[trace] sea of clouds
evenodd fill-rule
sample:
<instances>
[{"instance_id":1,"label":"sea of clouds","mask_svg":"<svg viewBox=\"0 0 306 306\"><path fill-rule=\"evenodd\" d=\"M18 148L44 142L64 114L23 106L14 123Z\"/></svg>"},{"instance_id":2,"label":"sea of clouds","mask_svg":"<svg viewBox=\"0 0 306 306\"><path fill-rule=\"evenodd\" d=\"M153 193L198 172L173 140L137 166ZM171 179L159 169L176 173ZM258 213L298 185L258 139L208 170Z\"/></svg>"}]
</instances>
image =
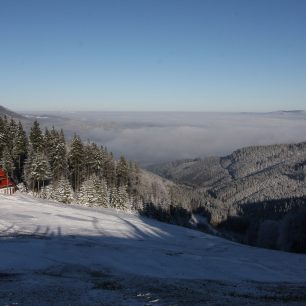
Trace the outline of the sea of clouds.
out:
<instances>
[{"instance_id":1,"label":"sea of clouds","mask_svg":"<svg viewBox=\"0 0 306 306\"><path fill-rule=\"evenodd\" d=\"M87 112L57 113L56 116L67 118L62 120L56 119L55 126L62 127L70 137L74 131L79 133L84 140L88 139L108 147L117 156L123 154L128 158L136 161L145 166L172 160L210 156L215 155L222 156L230 153L234 150L245 146L284 143L290 143L306 141L306 111L281 112L267 113L209 113L141 112ZM52 125L51 116L49 121L43 121L47 125Z\"/></svg>"}]
</instances>

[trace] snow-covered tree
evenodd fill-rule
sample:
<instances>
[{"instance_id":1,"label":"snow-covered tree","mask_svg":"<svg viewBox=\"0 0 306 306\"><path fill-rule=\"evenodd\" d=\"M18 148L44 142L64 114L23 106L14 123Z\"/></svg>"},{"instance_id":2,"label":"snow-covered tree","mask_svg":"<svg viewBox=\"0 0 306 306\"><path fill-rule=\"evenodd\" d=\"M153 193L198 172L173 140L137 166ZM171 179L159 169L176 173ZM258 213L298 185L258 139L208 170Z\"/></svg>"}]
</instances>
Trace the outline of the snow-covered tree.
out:
<instances>
[{"instance_id":1,"label":"snow-covered tree","mask_svg":"<svg viewBox=\"0 0 306 306\"><path fill-rule=\"evenodd\" d=\"M41 152L43 151L43 148L44 144L42 130L41 132L40 126L37 120L35 120L31 129L29 137L31 148L34 153Z\"/></svg>"},{"instance_id":2,"label":"snow-covered tree","mask_svg":"<svg viewBox=\"0 0 306 306\"><path fill-rule=\"evenodd\" d=\"M107 207L109 206L109 193L106 181L103 179L99 180L97 177L94 181L94 184L96 192L96 202L98 206Z\"/></svg>"},{"instance_id":3,"label":"snow-covered tree","mask_svg":"<svg viewBox=\"0 0 306 306\"><path fill-rule=\"evenodd\" d=\"M128 163L124 157L125 156L121 156L116 166L117 185L117 186L126 185L128 184L128 182L129 176L128 178L129 172L129 168Z\"/></svg>"},{"instance_id":4,"label":"snow-covered tree","mask_svg":"<svg viewBox=\"0 0 306 306\"><path fill-rule=\"evenodd\" d=\"M82 183L80 189L78 193L78 202L81 204L89 205L90 206L94 206L95 203L97 203L98 197L97 192L93 178L89 178Z\"/></svg>"},{"instance_id":5,"label":"snow-covered tree","mask_svg":"<svg viewBox=\"0 0 306 306\"><path fill-rule=\"evenodd\" d=\"M128 194L126 190L126 186L124 186L114 187L116 186L112 187L110 195L110 206L119 210L125 210L130 209L130 205L129 198Z\"/></svg>"},{"instance_id":6,"label":"snow-covered tree","mask_svg":"<svg viewBox=\"0 0 306 306\"><path fill-rule=\"evenodd\" d=\"M26 134L20 121L17 126L13 141L13 157L18 171L16 174L19 181L21 178L24 163L27 153L28 143Z\"/></svg>"},{"instance_id":7,"label":"snow-covered tree","mask_svg":"<svg viewBox=\"0 0 306 306\"><path fill-rule=\"evenodd\" d=\"M84 147L80 137L75 134L71 143L68 158L70 174L71 174L71 181L73 185L74 191L78 191L80 187L84 177Z\"/></svg>"},{"instance_id":8,"label":"snow-covered tree","mask_svg":"<svg viewBox=\"0 0 306 306\"><path fill-rule=\"evenodd\" d=\"M67 203L71 203L75 191L80 202L89 205L107 207L112 206L118 209L128 209L131 197L141 199L137 194L138 189L134 186L139 177L133 174L135 172L123 156L117 162L112 153L108 151L106 147L101 146L89 141L85 146L78 135L74 135L71 143L67 147L63 131L58 131L54 127L50 130L46 128L44 134L37 120L33 124L28 138L22 125L6 117L0 117L0 162L3 167L17 183L24 182L29 190L38 191L40 197L48 198Z\"/></svg>"},{"instance_id":9,"label":"snow-covered tree","mask_svg":"<svg viewBox=\"0 0 306 306\"><path fill-rule=\"evenodd\" d=\"M64 178L61 178L60 180L55 183L55 185L52 185L52 189L51 198L57 201L68 204L72 203L74 199L74 192L68 179Z\"/></svg>"},{"instance_id":10,"label":"snow-covered tree","mask_svg":"<svg viewBox=\"0 0 306 306\"><path fill-rule=\"evenodd\" d=\"M51 131L46 130L45 135L45 146L46 154L48 158L51 168L53 179L56 183L60 178L68 176L68 168L67 153L65 140L64 135L62 131L60 133L53 127Z\"/></svg>"},{"instance_id":11,"label":"snow-covered tree","mask_svg":"<svg viewBox=\"0 0 306 306\"><path fill-rule=\"evenodd\" d=\"M46 181L48 181L51 179L51 175L50 166L48 161L46 157L43 153L34 153L30 155L30 157L26 162L24 173L24 176L27 182L28 186L32 186L31 187L34 192L35 187L39 193L41 187L44 187Z\"/></svg>"}]
</instances>

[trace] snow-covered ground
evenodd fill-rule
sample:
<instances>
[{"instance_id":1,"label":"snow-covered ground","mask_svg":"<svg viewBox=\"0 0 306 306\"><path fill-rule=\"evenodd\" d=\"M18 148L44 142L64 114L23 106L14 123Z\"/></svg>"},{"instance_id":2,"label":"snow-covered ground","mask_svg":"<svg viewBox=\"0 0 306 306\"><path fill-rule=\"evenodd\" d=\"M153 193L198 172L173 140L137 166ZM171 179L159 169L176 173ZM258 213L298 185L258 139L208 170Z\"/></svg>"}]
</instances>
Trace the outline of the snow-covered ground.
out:
<instances>
[{"instance_id":1,"label":"snow-covered ground","mask_svg":"<svg viewBox=\"0 0 306 306\"><path fill-rule=\"evenodd\" d=\"M88 305L114 303L121 305L188 305L200 305L212 303L216 300L236 304L246 298L249 303L260 303L277 304L283 302L302 304L306 302L306 295L302 293L306 282L306 255L293 254L245 246L199 232L108 209L93 209L39 200L23 194L16 194L12 196L0 196L0 304L19 303L23 305L46 305L54 303L61 305L75 304Z\"/></svg>"}]
</instances>

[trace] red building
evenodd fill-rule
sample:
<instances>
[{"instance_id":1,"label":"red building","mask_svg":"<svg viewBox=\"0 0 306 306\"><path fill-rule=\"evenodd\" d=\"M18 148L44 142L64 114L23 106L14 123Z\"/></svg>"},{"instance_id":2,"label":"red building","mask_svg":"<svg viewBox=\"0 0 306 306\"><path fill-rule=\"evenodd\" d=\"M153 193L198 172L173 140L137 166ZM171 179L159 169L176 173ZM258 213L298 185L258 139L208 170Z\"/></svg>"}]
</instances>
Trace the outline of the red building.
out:
<instances>
[{"instance_id":1,"label":"red building","mask_svg":"<svg viewBox=\"0 0 306 306\"><path fill-rule=\"evenodd\" d=\"M0 193L10 194L14 193L15 189L15 185L9 178L5 171L0 167Z\"/></svg>"}]
</instances>

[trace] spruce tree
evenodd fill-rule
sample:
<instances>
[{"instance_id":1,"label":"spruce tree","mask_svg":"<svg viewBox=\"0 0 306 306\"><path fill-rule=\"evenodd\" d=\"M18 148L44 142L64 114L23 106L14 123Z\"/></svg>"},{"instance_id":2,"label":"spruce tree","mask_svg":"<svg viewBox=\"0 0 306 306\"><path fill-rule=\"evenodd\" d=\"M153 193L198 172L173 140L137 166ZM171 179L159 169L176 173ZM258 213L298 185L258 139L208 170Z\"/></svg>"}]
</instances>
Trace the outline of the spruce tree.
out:
<instances>
[{"instance_id":1,"label":"spruce tree","mask_svg":"<svg viewBox=\"0 0 306 306\"><path fill-rule=\"evenodd\" d=\"M112 186L110 190L110 205L112 208L116 208L117 209L119 205L120 202L118 192L118 188L116 186Z\"/></svg>"},{"instance_id":2,"label":"spruce tree","mask_svg":"<svg viewBox=\"0 0 306 306\"><path fill-rule=\"evenodd\" d=\"M54 181L57 182L60 178L68 176L68 168L67 153L65 139L64 134L57 131L53 127L52 131L45 134L45 146L47 149L47 154L51 169Z\"/></svg>"},{"instance_id":3,"label":"spruce tree","mask_svg":"<svg viewBox=\"0 0 306 306\"><path fill-rule=\"evenodd\" d=\"M94 143L88 143L85 147L85 158L86 176L87 178L93 175L95 175L100 178L102 177L103 171L104 161L104 157L103 153L99 147Z\"/></svg>"},{"instance_id":4,"label":"spruce tree","mask_svg":"<svg viewBox=\"0 0 306 306\"><path fill-rule=\"evenodd\" d=\"M97 203L97 190L96 190L93 178L89 178L82 183L80 189L78 193L78 202L81 204L92 206Z\"/></svg>"},{"instance_id":5,"label":"spruce tree","mask_svg":"<svg viewBox=\"0 0 306 306\"><path fill-rule=\"evenodd\" d=\"M109 193L106 181L103 179L101 179L101 180L96 177L93 181L96 192L96 203L98 206L107 207L109 206Z\"/></svg>"},{"instance_id":6,"label":"spruce tree","mask_svg":"<svg viewBox=\"0 0 306 306\"><path fill-rule=\"evenodd\" d=\"M68 204L72 203L74 199L74 193L69 181L67 178L62 178L54 184L52 184L53 189L52 192L52 196L51 194L52 199L56 200L63 203Z\"/></svg>"},{"instance_id":7,"label":"spruce tree","mask_svg":"<svg viewBox=\"0 0 306 306\"><path fill-rule=\"evenodd\" d=\"M31 129L31 131L29 137L30 144L32 149L34 153L41 152L43 151L44 143L43 135L39 124L37 120L35 120Z\"/></svg>"},{"instance_id":8,"label":"spruce tree","mask_svg":"<svg viewBox=\"0 0 306 306\"><path fill-rule=\"evenodd\" d=\"M68 160L69 164L69 168L71 176L71 180L73 187L75 191L78 191L83 180L84 176L84 147L80 137L75 134L71 143L70 148Z\"/></svg>"},{"instance_id":9,"label":"spruce tree","mask_svg":"<svg viewBox=\"0 0 306 306\"><path fill-rule=\"evenodd\" d=\"M45 183L49 181L52 178L49 163L46 157L43 153L32 153L34 154L30 154L28 160L27 160L25 165L24 176L27 183L28 187L32 187L31 188L34 192L36 187L38 192L39 192L41 187L44 187Z\"/></svg>"},{"instance_id":10,"label":"spruce tree","mask_svg":"<svg viewBox=\"0 0 306 306\"><path fill-rule=\"evenodd\" d=\"M122 185L118 187L118 199L117 208L121 210L125 210L130 209L129 197L127 191L127 187L123 185Z\"/></svg>"},{"instance_id":11,"label":"spruce tree","mask_svg":"<svg viewBox=\"0 0 306 306\"><path fill-rule=\"evenodd\" d=\"M110 203L111 207L120 210L125 210L130 208L129 199L129 198L128 194L126 190L126 186L118 186L120 187L113 186L111 190L110 197Z\"/></svg>"},{"instance_id":12,"label":"spruce tree","mask_svg":"<svg viewBox=\"0 0 306 306\"><path fill-rule=\"evenodd\" d=\"M12 178L25 182L29 189L41 191L40 196L55 199L61 202L71 203L74 191L79 192L79 198L82 202L92 206L113 207L117 209L126 209L129 205L129 194L133 193L132 187L139 178L136 168L129 164L122 155L118 162L114 158L113 154L108 152L106 147L98 147L94 142L89 142L84 146L79 136L74 135L67 153L66 143L63 131L58 131L53 127L50 131L46 129L44 135L41 130L38 121L34 122L28 139L21 123L17 124L14 120L10 120L6 117L0 118L0 164ZM69 179L73 187L69 184Z\"/></svg>"},{"instance_id":13,"label":"spruce tree","mask_svg":"<svg viewBox=\"0 0 306 306\"><path fill-rule=\"evenodd\" d=\"M128 164L124 156L121 156L117 164L116 170L117 182L117 186L126 185L128 184L128 179L129 169Z\"/></svg>"},{"instance_id":14,"label":"spruce tree","mask_svg":"<svg viewBox=\"0 0 306 306\"><path fill-rule=\"evenodd\" d=\"M2 118L0 115L0 158L2 158L4 148L6 147L6 139L7 127L5 122L5 118Z\"/></svg>"},{"instance_id":15,"label":"spruce tree","mask_svg":"<svg viewBox=\"0 0 306 306\"><path fill-rule=\"evenodd\" d=\"M16 176L20 182L23 170L24 162L26 158L27 154L27 151L28 143L26 134L20 121L19 121L14 139L13 154L14 159L16 167Z\"/></svg>"},{"instance_id":16,"label":"spruce tree","mask_svg":"<svg viewBox=\"0 0 306 306\"><path fill-rule=\"evenodd\" d=\"M111 188L114 186L116 186L116 168L115 161L113 157L112 153L108 154L107 153L106 159L103 165L103 175L106 181L108 186Z\"/></svg>"}]
</instances>

